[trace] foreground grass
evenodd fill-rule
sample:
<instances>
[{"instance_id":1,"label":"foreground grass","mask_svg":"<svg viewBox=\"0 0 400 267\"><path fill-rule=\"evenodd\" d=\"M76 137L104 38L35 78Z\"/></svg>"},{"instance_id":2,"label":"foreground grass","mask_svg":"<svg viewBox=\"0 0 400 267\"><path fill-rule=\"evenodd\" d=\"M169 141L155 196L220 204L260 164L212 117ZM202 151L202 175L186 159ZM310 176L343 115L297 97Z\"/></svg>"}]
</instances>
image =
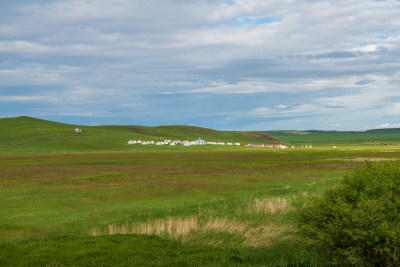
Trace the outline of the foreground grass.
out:
<instances>
[{"instance_id":1,"label":"foreground grass","mask_svg":"<svg viewBox=\"0 0 400 267\"><path fill-rule=\"evenodd\" d=\"M253 248L225 248L194 244L189 245L174 241L159 238L155 236L137 235L117 235L115 236L91 237L68 237L64 236L48 239L31 240L7 245L0 245L0 264L4 266L114 266L196 266L200 265L229 266L243 266L264 264L268 265L281 256L276 250ZM281 250L288 250L287 244L281 244ZM295 263L294 258L291 262Z\"/></svg>"},{"instance_id":2,"label":"foreground grass","mask_svg":"<svg viewBox=\"0 0 400 267\"><path fill-rule=\"evenodd\" d=\"M296 238L296 207L303 204L326 187L335 183L346 171L362 164L365 159L380 160L399 158L400 152L396 147L384 150L359 148L350 150L315 149L309 150L261 150L257 149L210 151L146 151L131 153L69 154L41 155L0 155L0 265L16 266L37 265L61 266L114 265L209 265L261 265L302 262L299 253L301 247Z\"/></svg>"}]
</instances>

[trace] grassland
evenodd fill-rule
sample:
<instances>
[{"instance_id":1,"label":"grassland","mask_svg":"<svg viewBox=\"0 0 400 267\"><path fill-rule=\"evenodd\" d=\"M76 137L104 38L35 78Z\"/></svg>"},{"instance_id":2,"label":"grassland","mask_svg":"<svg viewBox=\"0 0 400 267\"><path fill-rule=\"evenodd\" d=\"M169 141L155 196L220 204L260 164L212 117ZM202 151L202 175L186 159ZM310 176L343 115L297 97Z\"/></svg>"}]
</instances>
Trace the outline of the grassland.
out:
<instances>
[{"instance_id":1,"label":"grassland","mask_svg":"<svg viewBox=\"0 0 400 267\"><path fill-rule=\"evenodd\" d=\"M28 117L18 117L0 119L0 153L25 153L74 152L101 152L141 150L140 144L134 148L127 145L127 141L131 139L152 140L156 141L168 139L173 140L195 140L200 137L209 141L238 142L260 142L265 143L276 142L276 140L268 134L260 132L226 132L191 126L161 126L155 127L133 126L89 126L73 125L54 122ZM84 130L82 134L77 134L73 131L77 128ZM160 150L159 147L154 150Z\"/></svg>"},{"instance_id":2,"label":"grassland","mask_svg":"<svg viewBox=\"0 0 400 267\"><path fill-rule=\"evenodd\" d=\"M308 144L319 145L352 145L356 144L371 145L379 145L383 146L392 144L400 144L400 128L395 128L393 129L379 129L360 132L351 132L329 131L319 131L315 130L305 131L270 131L264 132L273 136L282 142L295 145L303 144L304 145Z\"/></svg>"},{"instance_id":3,"label":"grassland","mask_svg":"<svg viewBox=\"0 0 400 267\"><path fill-rule=\"evenodd\" d=\"M379 160L392 160L400 157L400 150L396 147L382 149L357 147L350 149L324 149L270 150L250 149L207 151L142 151L131 153L80 153L33 155L0 155L0 265L9 266L74 266L101 265L105 266L182 265L273 265L302 263L301 245L296 237L296 206L304 204L326 187L337 182L346 171L362 164L364 159Z\"/></svg>"},{"instance_id":4,"label":"grassland","mask_svg":"<svg viewBox=\"0 0 400 267\"><path fill-rule=\"evenodd\" d=\"M127 145L127 141L131 139L140 140L152 140L157 141L169 139L174 140L194 140L200 137L207 141L225 142L258 143L266 144L279 142L290 146L311 145L320 147L345 146L352 146L356 145L371 146L400 145L400 129L390 129L372 130L363 132L307 131L281 131L259 132L255 131L245 132L227 132L192 126L160 126L156 127L134 126L88 126L65 124L23 116L21 117L0 119L0 154L24 154L81 152L115 152L173 150L171 151L187 150L187 148L158 147L146 148L140 145ZM188 150L218 150L222 147L196 147ZM83 129L83 134L74 133L75 128Z\"/></svg>"},{"instance_id":5,"label":"grassland","mask_svg":"<svg viewBox=\"0 0 400 267\"><path fill-rule=\"evenodd\" d=\"M311 149L271 149L219 146L174 147L142 146L126 146L127 139L194 139L200 137L217 141L236 141L241 142L274 140L268 135L257 132L221 132L203 128L182 126L145 127L139 126L101 126L91 127L63 124L25 117L0 119L0 266L181 266L194 265L237 266L306 265L312 263L303 261L303 247L297 236L296 207L303 205L339 180L345 172L363 164L365 160L396 160L400 155L400 147L395 145L379 146L353 136L354 143L343 137L342 145L332 150L333 135L315 140L312 134L275 133L279 139L290 136L287 142L296 144L311 143L319 145ZM383 133L379 131L369 134L388 138L396 142L396 131ZM85 132L81 135L75 135L73 128L82 128ZM304 136L311 139L300 139Z\"/></svg>"}]
</instances>

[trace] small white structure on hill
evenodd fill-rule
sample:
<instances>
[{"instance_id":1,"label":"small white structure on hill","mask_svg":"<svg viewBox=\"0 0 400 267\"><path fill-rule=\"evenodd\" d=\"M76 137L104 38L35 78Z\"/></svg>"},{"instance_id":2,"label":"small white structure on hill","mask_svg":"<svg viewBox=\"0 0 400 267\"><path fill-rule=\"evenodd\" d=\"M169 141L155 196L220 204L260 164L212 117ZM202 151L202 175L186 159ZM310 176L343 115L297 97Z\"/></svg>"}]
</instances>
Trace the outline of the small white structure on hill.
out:
<instances>
[{"instance_id":1,"label":"small white structure on hill","mask_svg":"<svg viewBox=\"0 0 400 267\"><path fill-rule=\"evenodd\" d=\"M75 133L82 133L82 130L77 128L75 129Z\"/></svg>"}]
</instances>

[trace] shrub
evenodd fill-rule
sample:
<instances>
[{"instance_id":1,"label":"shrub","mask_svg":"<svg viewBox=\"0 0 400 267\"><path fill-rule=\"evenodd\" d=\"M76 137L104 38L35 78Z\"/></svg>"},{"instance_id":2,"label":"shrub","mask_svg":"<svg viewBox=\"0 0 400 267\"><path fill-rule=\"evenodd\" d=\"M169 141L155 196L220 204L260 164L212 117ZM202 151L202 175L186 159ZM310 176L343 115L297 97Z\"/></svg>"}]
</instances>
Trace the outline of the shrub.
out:
<instances>
[{"instance_id":1,"label":"shrub","mask_svg":"<svg viewBox=\"0 0 400 267\"><path fill-rule=\"evenodd\" d=\"M300 229L300 234L307 249L307 255L323 263L343 265L361 265L400 266L399 256L400 252L400 161L395 162L367 163L363 166L352 171L345 176L339 184L326 191L308 205L299 209Z\"/></svg>"}]
</instances>

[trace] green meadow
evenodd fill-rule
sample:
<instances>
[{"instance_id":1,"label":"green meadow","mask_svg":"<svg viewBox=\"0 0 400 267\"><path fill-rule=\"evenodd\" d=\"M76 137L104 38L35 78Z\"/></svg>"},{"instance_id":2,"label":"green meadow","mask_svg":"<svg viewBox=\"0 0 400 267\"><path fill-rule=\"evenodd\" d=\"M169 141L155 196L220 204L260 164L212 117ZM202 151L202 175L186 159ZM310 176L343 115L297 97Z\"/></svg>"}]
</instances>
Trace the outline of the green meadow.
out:
<instances>
[{"instance_id":1,"label":"green meadow","mask_svg":"<svg viewBox=\"0 0 400 267\"><path fill-rule=\"evenodd\" d=\"M239 142L246 143L250 142L265 143L273 143L278 141L268 134L260 132L227 132L192 126L160 126L156 127L134 126L86 126L65 124L28 117L19 117L15 118L6 118L0 119L0 153L31 153L35 154L39 153L90 152L99 152L143 150L147 151L150 148L142 148L140 144L134 148L126 144L129 139L148 141L177 140L195 140L200 137L208 141ZM153 150L168 150L173 148L162 147L162 148L153 146ZM80 134L75 134L75 127L84 131Z\"/></svg>"},{"instance_id":2,"label":"green meadow","mask_svg":"<svg viewBox=\"0 0 400 267\"><path fill-rule=\"evenodd\" d=\"M16 123L9 119L0 129L0 266L236 266L283 266L314 265L304 260L305 251L298 236L296 208L305 205L324 190L339 181L346 172L364 164L366 160L374 161L395 160L400 157L400 147L394 145L380 146L367 144L343 145L334 150L329 143L312 148L280 149L254 148L220 146L186 147L129 146L124 143L129 136L138 137L142 133L110 126L88 128L87 136L70 134L71 126L39 120L40 126L31 118L18 118L32 124ZM233 141L248 140L249 134L229 133ZM215 139L222 138L225 133L217 131ZM190 135L199 135L190 128ZM172 131L179 137L179 132L176 128ZM263 136L256 132L249 135ZM154 133L155 129L145 129Z\"/></svg>"},{"instance_id":3,"label":"green meadow","mask_svg":"<svg viewBox=\"0 0 400 267\"><path fill-rule=\"evenodd\" d=\"M318 131L314 130L306 131L270 131L264 132L273 136L282 142L289 143L294 145L309 144L317 145L321 146L330 144L331 145L352 145L356 144L369 145L382 145L380 146L399 144L400 142L400 128L395 128L393 129L379 129L360 132L351 132L329 131Z\"/></svg>"},{"instance_id":4,"label":"green meadow","mask_svg":"<svg viewBox=\"0 0 400 267\"><path fill-rule=\"evenodd\" d=\"M258 149L209 151L151 151L147 152L31 155L0 155L0 163L0 238L0 264L7 266L73 266L102 265L106 266L129 265L253 265L312 264L302 261L302 246L296 235L296 207L307 202L325 188L335 183L349 170L362 164L365 159L376 160L394 159L400 156L400 150L393 148L389 151L360 148L356 150L262 150Z\"/></svg>"}]
</instances>

